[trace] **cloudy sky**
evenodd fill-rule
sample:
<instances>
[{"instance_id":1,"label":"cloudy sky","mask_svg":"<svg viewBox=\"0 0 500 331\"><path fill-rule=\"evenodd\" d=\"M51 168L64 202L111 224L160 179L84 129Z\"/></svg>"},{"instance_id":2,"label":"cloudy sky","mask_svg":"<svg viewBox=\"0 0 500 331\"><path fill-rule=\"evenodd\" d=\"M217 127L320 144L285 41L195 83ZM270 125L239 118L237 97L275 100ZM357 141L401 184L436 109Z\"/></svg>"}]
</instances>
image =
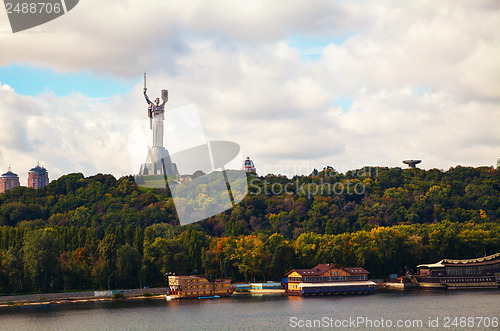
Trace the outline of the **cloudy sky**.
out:
<instances>
[{"instance_id":1,"label":"cloudy sky","mask_svg":"<svg viewBox=\"0 0 500 331\"><path fill-rule=\"evenodd\" d=\"M253 158L259 173L310 173L312 169L330 165L342 172L363 166L404 166L401 161L408 158L422 159L421 167L445 169L459 165L491 166L500 154L500 2L494 0L436 1L349 1L310 0L236 1L171 0L166 1L83 0L70 12L47 24L13 34L5 10L0 9L0 173L11 166L25 184L28 170L39 162L47 168L51 179L73 172L83 172L86 176L108 172L118 177L132 173L138 160L131 160L130 141L135 128L147 122L147 106L142 95L143 73L148 72L148 94L154 99L162 89L169 89L169 110L195 104L208 140L230 140L240 144L243 155Z\"/></svg>"}]
</instances>

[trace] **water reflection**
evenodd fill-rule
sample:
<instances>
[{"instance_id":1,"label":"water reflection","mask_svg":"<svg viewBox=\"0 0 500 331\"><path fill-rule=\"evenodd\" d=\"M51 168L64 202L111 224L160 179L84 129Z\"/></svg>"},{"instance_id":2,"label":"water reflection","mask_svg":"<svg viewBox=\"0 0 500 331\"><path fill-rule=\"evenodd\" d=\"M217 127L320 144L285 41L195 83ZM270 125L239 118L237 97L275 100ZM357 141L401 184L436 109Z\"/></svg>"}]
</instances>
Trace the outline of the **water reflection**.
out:
<instances>
[{"instance_id":1,"label":"water reflection","mask_svg":"<svg viewBox=\"0 0 500 331\"><path fill-rule=\"evenodd\" d=\"M385 292L362 296L342 296L302 298L301 297L235 295L229 298L194 300L174 300L168 302L164 299L128 300L74 303L47 305L5 307L0 309L0 329L59 330L114 330L118 329L131 330L155 329L178 330L232 330L237 329L280 330L290 328L290 317L306 319L320 319L324 317L339 319L361 316L372 318L401 319L419 319L427 321L430 317L459 316L498 316L500 303L500 290L491 291L447 291L433 292L429 291Z\"/></svg>"}]
</instances>

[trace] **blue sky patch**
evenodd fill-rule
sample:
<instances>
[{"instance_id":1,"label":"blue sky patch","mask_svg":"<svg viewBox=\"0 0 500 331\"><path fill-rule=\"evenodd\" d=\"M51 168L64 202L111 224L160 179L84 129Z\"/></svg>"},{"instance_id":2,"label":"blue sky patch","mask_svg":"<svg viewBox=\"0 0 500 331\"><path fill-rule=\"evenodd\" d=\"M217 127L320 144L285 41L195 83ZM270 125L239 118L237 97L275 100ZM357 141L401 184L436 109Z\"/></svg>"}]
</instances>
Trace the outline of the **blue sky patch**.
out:
<instances>
[{"instance_id":1,"label":"blue sky patch","mask_svg":"<svg viewBox=\"0 0 500 331\"><path fill-rule=\"evenodd\" d=\"M0 67L0 83L8 85L15 89L17 94L34 96L51 91L58 96L65 96L74 93L80 93L86 96L96 98L108 97L117 94L123 94L132 89L136 81L130 80L130 81L106 77L100 77L90 72L79 72L63 73L47 68L41 68L29 65L15 65Z\"/></svg>"},{"instance_id":2,"label":"blue sky patch","mask_svg":"<svg viewBox=\"0 0 500 331\"><path fill-rule=\"evenodd\" d=\"M352 105L353 101L352 99L344 97L342 97L334 99L334 104L342 108L343 112L343 113L347 113L350 109Z\"/></svg>"},{"instance_id":3,"label":"blue sky patch","mask_svg":"<svg viewBox=\"0 0 500 331\"><path fill-rule=\"evenodd\" d=\"M414 94L421 96L430 92L430 89L425 87L414 87L412 90Z\"/></svg>"},{"instance_id":4,"label":"blue sky patch","mask_svg":"<svg viewBox=\"0 0 500 331\"><path fill-rule=\"evenodd\" d=\"M302 58L314 60L320 59L324 48L328 45L331 44L339 45L346 41L351 36L343 36L345 37L327 38L299 37L289 38L288 44L292 47L298 49L301 54Z\"/></svg>"}]
</instances>

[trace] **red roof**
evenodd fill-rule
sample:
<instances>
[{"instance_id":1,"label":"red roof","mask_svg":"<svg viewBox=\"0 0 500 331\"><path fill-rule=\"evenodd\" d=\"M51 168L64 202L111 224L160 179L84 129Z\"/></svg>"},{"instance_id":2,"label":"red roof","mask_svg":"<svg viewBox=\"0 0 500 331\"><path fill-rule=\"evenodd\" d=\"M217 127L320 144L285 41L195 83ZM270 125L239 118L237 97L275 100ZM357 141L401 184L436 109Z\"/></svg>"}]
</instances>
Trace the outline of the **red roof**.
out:
<instances>
[{"instance_id":1,"label":"red roof","mask_svg":"<svg viewBox=\"0 0 500 331\"><path fill-rule=\"evenodd\" d=\"M343 268L343 269L352 274L368 274L370 273L363 268L359 267L346 267L348 268Z\"/></svg>"},{"instance_id":2,"label":"red roof","mask_svg":"<svg viewBox=\"0 0 500 331\"><path fill-rule=\"evenodd\" d=\"M311 269L295 269L286 274L287 275L295 271L296 272L300 274L302 276L315 276L323 274L325 272L330 269L334 267L338 267L334 264L318 264L318 265L314 267Z\"/></svg>"},{"instance_id":3,"label":"red roof","mask_svg":"<svg viewBox=\"0 0 500 331\"><path fill-rule=\"evenodd\" d=\"M295 269L291 271L284 276L288 276L291 272L296 272L302 276L316 276L320 275L333 268L339 268L344 270L351 274L368 274L370 273L363 268L359 267L350 267L346 268L340 267L334 264L319 264L311 269Z\"/></svg>"}]
</instances>

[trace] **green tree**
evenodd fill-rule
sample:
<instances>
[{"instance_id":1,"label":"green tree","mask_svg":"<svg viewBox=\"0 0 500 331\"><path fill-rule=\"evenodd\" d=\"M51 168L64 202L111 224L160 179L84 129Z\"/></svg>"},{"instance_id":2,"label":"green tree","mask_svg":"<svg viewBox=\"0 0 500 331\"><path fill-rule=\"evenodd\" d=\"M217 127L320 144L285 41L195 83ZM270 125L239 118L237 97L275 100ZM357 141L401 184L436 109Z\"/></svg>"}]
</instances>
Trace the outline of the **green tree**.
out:
<instances>
[{"instance_id":1,"label":"green tree","mask_svg":"<svg viewBox=\"0 0 500 331\"><path fill-rule=\"evenodd\" d=\"M136 249L128 244L125 244L118 249L116 253L117 274L118 282L118 286L122 288L136 288L139 284L139 280L138 275L141 265L140 256Z\"/></svg>"},{"instance_id":2,"label":"green tree","mask_svg":"<svg viewBox=\"0 0 500 331\"><path fill-rule=\"evenodd\" d=\"M24 268L34 290L41 291L55 290L59 288L60 274L59 246L60 244L56 229L51 228L42 229L30 232L26 235L23 246L24 262Z\"/></svg>"},{"instance_id":3,"label":"green tree","mask_svg":"<svg viewBox=\"0 0 500 331\"><path fill-rule=\"evenodd\" d=\"M295 260L296 260L293 248L288 240L286 240L282 235L275 233L268 238L265 244L266 249L270 257L270 261L266 265L267 274L270 278L274 280L278 280L282 278L285 274L287 272L294 268Z\"/></svg>"},{"instance_id":4,"label":"green tree","mask_svg":"<svg viewBox=\"0 0 500 331\"><path fill-rule=\"evenodd\" d=\"M264 248L264 244L260 238L254 235L249 235L247 236L242 236L236 240L236 249L231 258L234 262L234 264L239 270L241 274L243 274L246 281L254 280L257 275L265 277L263 272L266 259L266 254Z\"/></svg>"},{"instance_id":5,"label":"green tree","mask_svg":"<svg viewBox=\"0 0 500 331\"><path fill-rule=\"evenodd\" d=\"M116 237L114 233L107 233L99 245L99 253L102 260L104 271L105 280L107 284L107 288L111 288L114 284L112 282L113 278L117 275L115 274L116 268L116 253L118 245ZM100 283L102 284L103 279Z\"/></svg>"}]
</instances>

